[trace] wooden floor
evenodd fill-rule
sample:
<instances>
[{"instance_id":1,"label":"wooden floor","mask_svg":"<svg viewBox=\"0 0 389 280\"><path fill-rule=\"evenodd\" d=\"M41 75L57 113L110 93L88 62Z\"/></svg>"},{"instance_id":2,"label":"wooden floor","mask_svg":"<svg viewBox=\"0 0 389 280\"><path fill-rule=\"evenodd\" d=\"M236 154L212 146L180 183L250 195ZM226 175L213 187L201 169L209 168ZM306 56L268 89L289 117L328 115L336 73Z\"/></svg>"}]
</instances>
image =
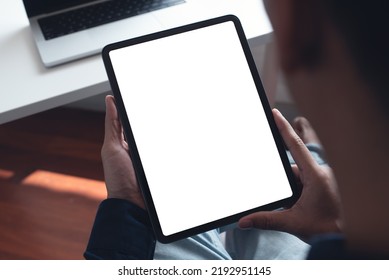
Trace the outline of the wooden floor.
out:
<instances>
[{"instance_id":1,"label":"wooden floor","mask_svg":"<svg viewBox=\"0 0 389 280\"><path fill-rule=\"evenodd\" d=\"M103 178L103 174L100 157L100 150L102 142L104 129L104 114L87 111L63 108L59 108L0 126L0 259L83 259L83 253L86 246L96 210L99 203L106 196Z\"/></svg>"}]
</instances>

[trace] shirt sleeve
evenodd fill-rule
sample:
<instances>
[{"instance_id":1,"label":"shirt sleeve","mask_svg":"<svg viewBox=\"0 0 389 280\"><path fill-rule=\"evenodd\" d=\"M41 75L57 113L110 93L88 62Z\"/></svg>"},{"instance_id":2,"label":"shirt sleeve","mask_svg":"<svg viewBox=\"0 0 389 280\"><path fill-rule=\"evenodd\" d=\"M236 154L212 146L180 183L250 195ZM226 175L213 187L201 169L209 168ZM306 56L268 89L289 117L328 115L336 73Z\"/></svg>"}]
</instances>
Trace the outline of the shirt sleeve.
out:
<instances>
[{"instance_id":1,"label":"shirt sleeve","mask_svg":"<svg viewBox=\"0 0 389 280\"><path fill-rule=\"evenodd\" d=\"M147 212L126 200L116 199L106 199L99 206L86 250L84 254L85 259L152 259L154 254L156 240L155 239Z\"/></svg>"},{"instance_id":2,"label":"shirt sleeve","mask_svg":"<svg viewBox=\"0 0 389 280\"><path fill-rule=\"evenodd\" d=\"M359 251L352 251L348 250L345 237L340 234L326 234L328 235L317 236L312 242L312 246L307 258L313 260L389 260L389 255L369 252L370 253Z\"/></svg>"}]
</instances>

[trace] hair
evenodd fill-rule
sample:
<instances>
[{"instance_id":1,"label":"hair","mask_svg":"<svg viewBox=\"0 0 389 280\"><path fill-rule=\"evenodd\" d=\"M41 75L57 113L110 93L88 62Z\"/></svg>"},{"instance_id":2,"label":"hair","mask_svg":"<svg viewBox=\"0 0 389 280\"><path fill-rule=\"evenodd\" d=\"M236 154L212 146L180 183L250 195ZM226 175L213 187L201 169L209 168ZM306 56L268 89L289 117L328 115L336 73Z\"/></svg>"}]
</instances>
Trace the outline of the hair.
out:
<instances>
[{"instance_id":1,"label":"hair","mask_svg":"<svg viewBox=\"0 0 389 280\"><path fill-rule=\"evenodd\" d=\"M377 97L384 107L385 112L389 107L389 20L389 2L386 0L323 0L322 2L326 8L330 17L343 38L358 68L359 72L373 91L377 92Z\"/></svg>"}]
</instances>

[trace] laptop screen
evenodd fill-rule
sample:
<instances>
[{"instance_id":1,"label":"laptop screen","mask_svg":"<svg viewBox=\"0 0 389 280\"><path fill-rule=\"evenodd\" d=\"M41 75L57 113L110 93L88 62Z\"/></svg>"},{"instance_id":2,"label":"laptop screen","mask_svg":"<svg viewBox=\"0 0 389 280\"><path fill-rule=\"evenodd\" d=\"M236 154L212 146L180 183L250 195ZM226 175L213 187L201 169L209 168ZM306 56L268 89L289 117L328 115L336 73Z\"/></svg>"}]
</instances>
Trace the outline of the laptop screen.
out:
<instances>
[{"instance_id":1,"label":"laptop screen","mask_svg":"<svg viewBox=\"0 0 389 280\"><path fill-rule=\"evenodd\" d=\"M26 10L28 17L31 17L36 16L42 14L54 12L60 10L74 6L85 4L91 2L96 2L96 0L23 0Z\"/></svg>"}]
</instances>

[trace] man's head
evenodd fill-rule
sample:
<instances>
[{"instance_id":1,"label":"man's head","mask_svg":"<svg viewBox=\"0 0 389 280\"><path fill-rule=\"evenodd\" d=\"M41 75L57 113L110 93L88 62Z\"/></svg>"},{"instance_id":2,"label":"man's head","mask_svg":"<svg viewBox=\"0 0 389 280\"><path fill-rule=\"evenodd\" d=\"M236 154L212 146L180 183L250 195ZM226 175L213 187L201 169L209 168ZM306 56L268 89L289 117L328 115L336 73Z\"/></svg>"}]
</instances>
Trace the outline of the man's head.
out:
<instances>
[{"instance_id":1,"label":"man's head","mask_svg":"<svg viewBox=\"0 0 389 280\"><path fill-rule=\"evenodd\" d=\"M346 236L352 247L363 250L389 252L387 237L389 233L389 214L385 206L389 197L389 190L387 180L389 145L388 115L389 107L389 56L386 52L389 48L388 41L389 11L387 1L382 0L266 0L265 4L274 29L275 39L278 50L279 60L290 90L302 114L310 120L323 144L339 185L343 206Z\"/></svg>"},{"instance_id":2,"label":"man's head","mask_svg":"<svg viewBox=\"0 0 389 280\"><path fill-rule=\"evenodd\" d=\"M389 74L389 57L388 53L389 47L389 5L388 1L382 0L369 1L363 0L322 0L324 6L326 11L344 40L361 74L377 94L384 104L387 109L389 105L389 84L388 80Z\"/></svg>"},{"instance_id":3,"label":"man's head","mask_svg":"<svg viewBox=\"0 0 389 280\"><path fill-rule=\"evenodd\" d=\"M389 60L388 52L389 48L389 3L384 0L287 0L265 0L270 17L275 27L275 31L281 50L281 59L283 70L287 72L296 66L311 67L313 71L322 59L326 59L325 41L330 38L326 35L329 25L335 32L351 58L357 73L364 82L376 93L378 98L385 108L389 108Z\"/></svg>"}]
</instances>

